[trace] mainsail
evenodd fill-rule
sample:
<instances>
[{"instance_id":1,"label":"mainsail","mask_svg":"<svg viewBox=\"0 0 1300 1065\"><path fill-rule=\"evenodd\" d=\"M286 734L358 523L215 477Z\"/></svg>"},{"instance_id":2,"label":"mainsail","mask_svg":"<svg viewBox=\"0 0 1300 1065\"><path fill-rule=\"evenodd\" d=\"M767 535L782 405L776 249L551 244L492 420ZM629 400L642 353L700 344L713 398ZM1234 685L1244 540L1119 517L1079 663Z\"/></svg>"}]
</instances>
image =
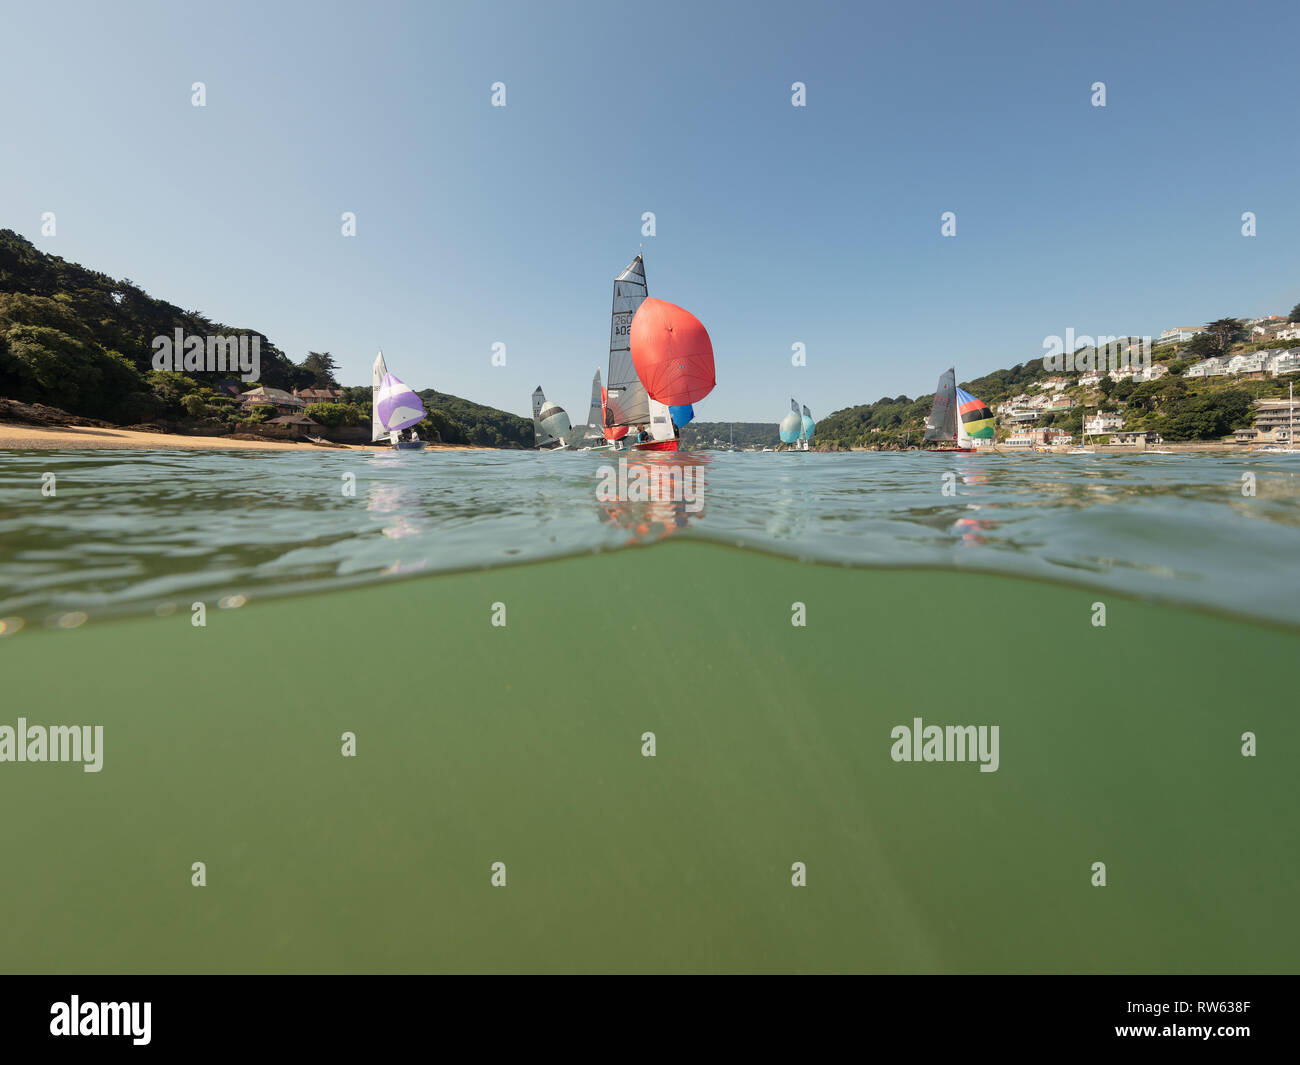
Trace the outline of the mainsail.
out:
<instances>
[{"instance_id":1,"label":"mainsail","mask_svg":"<svg viewBox=\"0 0 1300 1065\"><path fill-rule=\"evenodd\" d=\"M612 305L609 367L606 387L605 428L640 425L650 423L649 397L637 374L630 351L630 330L633 317L648 293L642 257L639 253L615 279Z\"/></svg>"},{"instance_id":2,"label":"mainsail","mask_svg":"<svg viewBox=\"0 0 1300 1065\"><path fill-rule=\"evenodd\" d=\"M546 401L542 387L539 385L532 395L532 405L535 436L535 446L540 447L555 441L556 437L543 427L541 416L542 409Z\"/></svg>"},{"instance_id":3,"label":"mainsail","mask_svg":"<svg viewBox=\"0 0 1300 1065\"><path fill-rule=\"evenodd\" d=\"M380 389L387 374L387 369L381 350L372 366L372 442L388 437L388 431L377 415Z\"/></svg>"},{"instance_id":4,"label":"mainsail","mask_svg":"<svg viewBox=\"0 0 1300 1065\"><path fill-rule=\"evenodd\" d=\"M955 440L957 435L957 423L955 369L950 368L941 375L936 390L934 404L925 428L924 441L941 441Z\"/></svg>"},{"instance_id":5,"label":"mainsail","mask_svg":"<svg viewBox=\"0 0 1300 1065\"><path fill-rule=\"evenodd\" d=\"M801 438L805 441L811 441L813 437L815 428L815 423L812 418L808 407L805 404L802 408L802 429Z\"/></svg>"},{"instance_id":6,"label":"mainsail","mask_svg":"<svg viewBox=\"0 0 1300 1065\"><path fill-rule=\"evenodd\" d=\"M604 423L601 375L598 369L593 380L587 424L595 432L599 434Z\"/></svg>"}]
</instances>

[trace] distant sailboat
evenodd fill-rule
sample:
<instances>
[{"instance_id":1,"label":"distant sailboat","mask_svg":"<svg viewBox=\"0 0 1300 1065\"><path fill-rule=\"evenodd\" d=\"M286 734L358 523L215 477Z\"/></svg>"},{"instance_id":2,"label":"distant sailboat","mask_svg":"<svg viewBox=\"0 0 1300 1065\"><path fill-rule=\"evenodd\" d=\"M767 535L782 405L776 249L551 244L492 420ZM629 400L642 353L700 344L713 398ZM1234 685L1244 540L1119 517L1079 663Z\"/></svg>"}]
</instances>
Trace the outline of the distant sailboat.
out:
<instances>
[{"instance_id":1,"label":"distant sailboat","mask_svg":"<svg viewBox=\"0 0 1300 1065\"><path fill-rule=\"evenodd\" d=\"M815 429L815 423L811 416L808 406L803 404L802 409L802 425L801 440L802 450L806 451L810 450L811 441L812 441Z\"/></svg>"},{"instance_id":2,"label":"distant sailboat","mask_svg":"<svg viewBox=\"0 0 1300 1065\"><path fill-rule=\"evenodd\" d=\"M381 350L372 366L372 443L387 437L393 448L400 450L423 450L427 444L418 438L404 441L399 438L402 431L415 426L428 415L420 398L399 379L388 372Z\"/></svg>"},{"instance_id":3,"label":"distant sailboat","mask_svg":"<svg viewBox=\"0 0 1300 1065\"><path fill-rule=\"evenodd\" d=\"M778 425L778 433L780 440L783 444L791 445L791 450L796 449L802 435L803 429L802 417L797 400L790 398L790 412L785 415Z\"/></svg>"},{"instance_id":4,"label":"distant sailboat","mask_svg":"<svg viewBox=\"0 0 1300 1065\"><path fill-rule=\"evenodd\" d=\"M955 368L950 368L941 375L936 390L934 404L925 428L924 438L926 442L951 442L954 446L923 449L932 452L948 453L955 452L969 453L976 451L976 441L983 439L992 440L994 435L994 419L991 411L980 399L955 386Z\"/></svg>"},{"instance_id":5,"label":"distant sailboat","mask_svg":"<svg viewBox=\"0 0 1300 1065\"><path fill-rule=\"evenodd\" d=\"M547 401L542 388L538 386L532 394L533 419L535 435L535 445L538 449L561 450L565 447L563 439L571 430L569 415L555 403Z\"/></svg>"},{"instance_id":6,"label":"distant sailboat","mask_svg":"<svg viewBox=\"0 0 1300 1065\"><path fill-rule=\"evenodd\" d=\"M598 368L593 378L588 417L586 425L579 427L582 431L575 445L578 450L615 450L615 444L604 436L605 410L605 394Z\"/></svg>"}]
</instances>

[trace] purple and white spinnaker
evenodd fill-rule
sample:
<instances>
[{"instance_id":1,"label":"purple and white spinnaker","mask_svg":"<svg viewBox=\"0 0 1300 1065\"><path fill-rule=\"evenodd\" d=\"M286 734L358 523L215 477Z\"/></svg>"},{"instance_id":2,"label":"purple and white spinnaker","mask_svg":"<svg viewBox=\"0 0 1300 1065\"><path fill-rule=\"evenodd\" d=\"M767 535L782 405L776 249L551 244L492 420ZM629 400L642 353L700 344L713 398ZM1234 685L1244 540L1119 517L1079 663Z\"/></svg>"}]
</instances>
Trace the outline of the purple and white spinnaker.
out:
<instances>
[{"instance_id":1,"label":"purple and white spinnaker","mask_svg":"<svg viewBox=\"0 0 1300 1065\"><path fill-rule=\"evenodd\" d=\"M385 436L394 437L396 433L417 424L427 416L427 412L419 396L398 378L387 372L381 351L375 361L372 372L372 440L379 440Z\"/></svg>"}]
</instances>

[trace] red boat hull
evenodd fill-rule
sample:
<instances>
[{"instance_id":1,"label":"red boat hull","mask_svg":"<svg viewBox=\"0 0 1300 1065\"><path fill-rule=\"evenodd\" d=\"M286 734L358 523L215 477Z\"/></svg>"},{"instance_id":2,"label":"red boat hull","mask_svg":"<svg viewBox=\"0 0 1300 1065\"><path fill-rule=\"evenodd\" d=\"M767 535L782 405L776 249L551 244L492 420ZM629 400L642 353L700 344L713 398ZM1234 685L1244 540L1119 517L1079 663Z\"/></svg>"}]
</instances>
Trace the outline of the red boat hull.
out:
<instances>
[{"instance_id":1,"label":"red boat hull","mask_svg":"<svg viewBox=\"0 0 1300 1065\"><path fill-rule=\"evenodd\" d=\"M974 447L970 448L921 449L924 453L941 454L966 453L974 453L978 450Z\"/></svg>"},{"instance_id":2,"label":"red boat hull","mask_svg":"<svg viewBox=\"0 0 1300 1065\"><path fill-rule=\"evenodd\" d=\"M680 450L679 441L675 440L669 441L651 441L633 444L633 449L640 451L651 451L670 452Z\"/></svg>"}]
</instances>

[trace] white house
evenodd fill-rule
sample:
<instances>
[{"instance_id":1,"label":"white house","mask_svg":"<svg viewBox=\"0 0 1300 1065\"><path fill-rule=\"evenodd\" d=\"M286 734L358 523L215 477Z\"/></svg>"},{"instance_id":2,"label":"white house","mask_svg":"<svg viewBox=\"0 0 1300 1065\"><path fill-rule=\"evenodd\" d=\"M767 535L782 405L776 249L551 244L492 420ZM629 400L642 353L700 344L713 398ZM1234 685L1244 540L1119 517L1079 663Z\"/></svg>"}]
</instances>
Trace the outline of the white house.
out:
<instances>
[{"instance_id":1,"label":"white house","mask_svg":"<svg viewBox=\"0 0 1300 1065\"><path fill-rule=\"evenodd\" d=\"M1170 372L1166 365L1153 363L1142 372L1136 379L1144 381L1154 381L1164 376Z\"/></svg>"},{"instance_id":2,"label":"white house","mask_svg":"<svg viewBox=\"0 0 1300 1065\"><path fill-rule=\"evenodd\" d=\"M1094 370L1083 373L1079 379L1079 385L1086 387L1090 387L1098 385L1107 374Z\"/></svg>"},{"instance_id":3,"label":"white house","mask_svg":"<svg viewBox=\"0 0 1300 1065\"><path fill-rule=\"evenodd\" d=\"M1163 331L1157 343L1180 342L1188 341L1203 330L1197 327L1176 327Z\"/></svg>"},{"instance_id":4,"label":"white house","mask_svg":"<svg viewBox=\"0 0 1300 1065\"><path fill-rule=\"evenodd\" d=\"M1227 363L1227 374L1255 373L1265 371L1268 356L1268 352L1255 352L1233 356Z\"/></svg>"},{"instance_id":5,"label":"white house","mask_svg":"<svg viewBox=\"0 0 1300 1065\"><path fill-rule=\"evenodd\" d=\"M1293 325L1276 333L1276 339L1287 340L1300 339L1300 324Z\"/></svg>"},{"instance_id":6,"label":"white house","mask_svg":"<svg viewBox=\"0 0 1300 1065\"><path fill-rule=\"evenodd\" d=\"M1212 357L1195 364L1186 371L1185 376L1189 378L1197 378L1227 375L1226 360L1220 357Z\"/></svg>"},{"instance_id":7,"label":"white house","mask_svg":"<svg viewBox=\"0 0 1300 1065\"><path fill-rule=\"evenodd\" d=\"M1275 355L1271 362L1270 369L1274 376L1284 374L1300 372L1300 349L1287 349Z\"/></svg>"},{"instance_id":8,"label":"white house","mask_svg":"<svg viewBox=\"0 0 1300 1065\"><path fill-rule=\"evenodd\" d=\"M1123 417L1116 412L1103 412L1099 412L1090 419L1085 420L1084 427L1086 434L1105 434L1123 429Z\"/></svg>"}]
</instances>

